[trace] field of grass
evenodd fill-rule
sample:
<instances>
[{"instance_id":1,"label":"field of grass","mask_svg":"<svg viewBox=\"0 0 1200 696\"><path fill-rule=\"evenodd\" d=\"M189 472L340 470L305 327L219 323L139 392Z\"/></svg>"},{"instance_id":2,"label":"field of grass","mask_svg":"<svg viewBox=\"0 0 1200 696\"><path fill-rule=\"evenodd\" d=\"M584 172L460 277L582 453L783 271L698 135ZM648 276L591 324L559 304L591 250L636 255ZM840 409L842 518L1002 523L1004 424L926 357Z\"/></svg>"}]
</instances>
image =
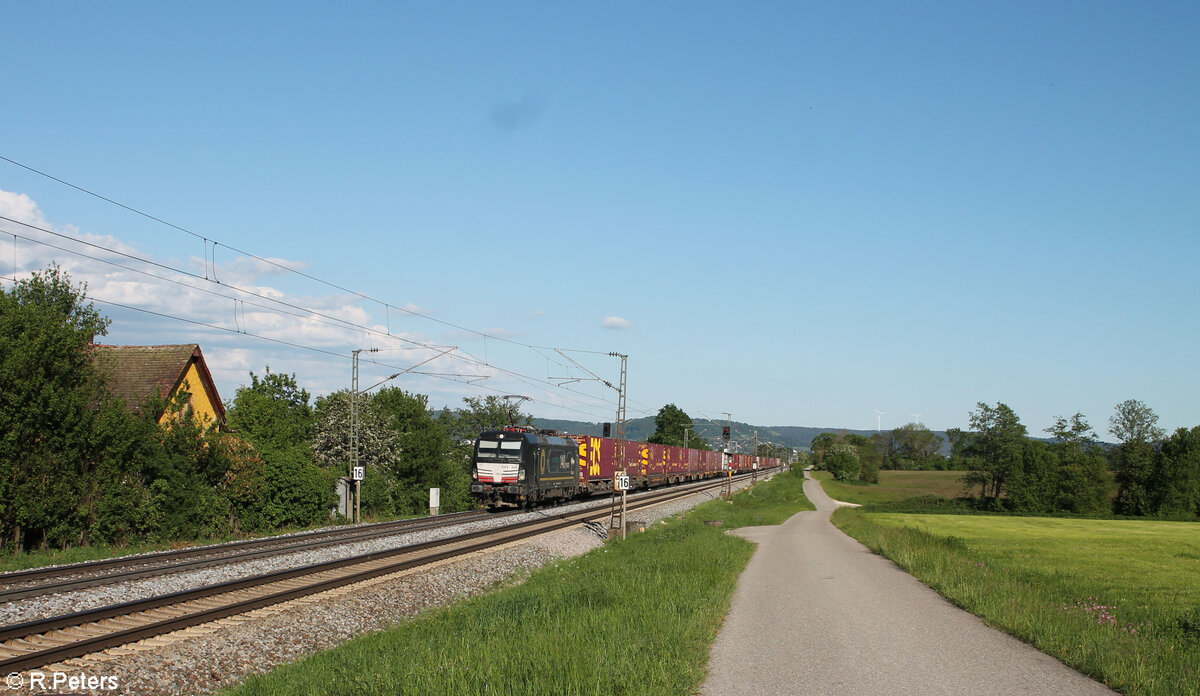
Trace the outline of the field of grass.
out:
<instances>
[{"instance_id":1,"label":"field of grass","mask_svg":"<svg viewBox=\"0 0 1200 696\"><path fill-rule=\"evenodd\" d=\"M841 509L832 518L838 526L968 611L1126 694L1155 695L1200 694L1200 523L1153 521L883 514Z\"/></svg>"},{"instance_id":2,"label":"field of grass","mask_svg":"<svg viewBox=\"0 0 1200 696\"><path fill-rule=\"evenodd\" d=\"M880 470L879 483L872 485L861 485L834 481L827 471L813 471L813 477L820 481L827 494L835 500L863 505L891 502L924 496L935 496L955 499L964 493L960 480L965 472L959 471L908 471Z\"/></svg>"},{"instance_id":3,"label":"field of grass","mask_svg":"<svg viewBox=\"0 0 1200 696\"><path fill-rule=\"evenodd\" d=\"M486 694L493 695L560 694L685 695L694 693L703 681L709 648L719 629L742 570L753 552L752 544L723 531L735 526L778 523L801 509L813 509L802 493L802 477L796 471L735 495L733 504L716 500L697 507L683 519L667 520L625 540L614 539L591 553L541 568L519 585L510 586L398 625L395 629L369 635L268 674L251 678L230 693L241 696L277 694ZM722 520L720 528L704 522Z\"/></svg>"}]
</instances>

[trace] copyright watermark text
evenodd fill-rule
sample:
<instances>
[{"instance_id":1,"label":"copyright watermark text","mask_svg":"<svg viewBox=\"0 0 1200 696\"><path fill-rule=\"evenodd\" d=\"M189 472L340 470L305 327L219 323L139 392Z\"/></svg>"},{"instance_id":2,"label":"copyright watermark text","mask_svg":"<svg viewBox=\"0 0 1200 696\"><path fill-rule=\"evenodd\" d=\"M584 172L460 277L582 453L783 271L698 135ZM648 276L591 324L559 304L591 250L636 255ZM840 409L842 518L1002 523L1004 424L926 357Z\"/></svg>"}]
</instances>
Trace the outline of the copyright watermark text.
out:
<instances>
[{"instance_id":1,"label":"copyright watermark text","mask_svg":"<svg viewBox=\"0 0 1200 696\"><path fill-rule=\"evenodd\" d=\"M65 690L74 691L82 690L97 691L116 690L119 686L119 678L115 676L98 675L85 673L45 672L35 670L26 673L12 672L5 677L5 683L8 689L27 688L31 691L61 692Z\"/></svg>"}]
</instances>

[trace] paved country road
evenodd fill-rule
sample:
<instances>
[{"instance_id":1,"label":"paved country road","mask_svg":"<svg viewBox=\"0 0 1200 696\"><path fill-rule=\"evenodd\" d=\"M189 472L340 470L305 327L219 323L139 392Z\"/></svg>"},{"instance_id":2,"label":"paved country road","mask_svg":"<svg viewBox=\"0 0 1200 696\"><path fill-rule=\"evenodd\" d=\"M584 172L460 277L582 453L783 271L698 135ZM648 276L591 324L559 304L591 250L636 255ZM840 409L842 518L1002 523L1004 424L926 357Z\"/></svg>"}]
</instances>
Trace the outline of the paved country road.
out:
<instances>
[{"instance_id":1,"label":"paved country road","mask_svg":"<svg viewBox=\"0 0 1200 696\"><path fill-rule=\"evenodd\" d=\"M744 528L733 532L759 544L741 579L728 616L711 653L708 679L701 692L707 696L827 695L831 696L940 695L1111 695L1116 693L1010 636L986 626L980 619L954 606L889 561L874 554L828 522L836 505L811 478L803 489L818 511L798 513L781 526Z\"/></svg>"}]
</instances>

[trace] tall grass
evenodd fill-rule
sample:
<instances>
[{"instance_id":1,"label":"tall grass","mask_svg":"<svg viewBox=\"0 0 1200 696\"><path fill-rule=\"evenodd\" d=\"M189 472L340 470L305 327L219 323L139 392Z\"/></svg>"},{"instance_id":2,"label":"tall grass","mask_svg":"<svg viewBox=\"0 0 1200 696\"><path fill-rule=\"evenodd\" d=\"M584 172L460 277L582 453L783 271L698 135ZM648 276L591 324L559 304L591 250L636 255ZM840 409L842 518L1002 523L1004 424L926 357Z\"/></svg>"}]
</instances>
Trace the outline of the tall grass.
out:
<instances>
[{"instance_id":1,"label":"tall grass","mask_svg":"<svg viewBox=\"0 0 1200 696\"><path fill-rule=\"evenodd\" d=\"M887 557L950 600L1001 629L1126 694L1163 696L1200 693L1200 524L1144 521L869 514L860 510L838 510L832 518L839 527L876 552Z\"/></svg>"},{"instance_id":2,"label":"tall grass","mask_svg":"<svg viewBox=\"0 0 1200 696\"><path fill-rule=\"evenodd\" d=\"M686 516L651 525L648 532L613 541L587 555L541 568L523 582L401 624L392 630L365 636L269 674L251 678L232 693L242 696L276 694L478 694L524 696L528 694L585 695L692 694L704 679L708 650L717 634L740 575L754 550L750 543L722 531L731 527L779 522L810 503L803 497L801 476L791 473L735 495L733 503L717 500L701 505ZM705 523L721 519L721 527Z\"/></svg>"}]
</instances>

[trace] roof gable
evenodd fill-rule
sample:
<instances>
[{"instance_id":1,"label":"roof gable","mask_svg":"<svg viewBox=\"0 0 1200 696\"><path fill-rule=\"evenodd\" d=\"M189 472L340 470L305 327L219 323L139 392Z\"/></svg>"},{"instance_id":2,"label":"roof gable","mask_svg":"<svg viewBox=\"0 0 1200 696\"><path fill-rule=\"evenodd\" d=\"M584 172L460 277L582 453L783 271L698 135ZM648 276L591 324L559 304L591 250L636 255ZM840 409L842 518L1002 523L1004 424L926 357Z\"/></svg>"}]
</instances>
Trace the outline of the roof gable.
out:
<instances>
[{"instance_id":1,"label":"roof gable","mask_svg":"<svg viewBox=\"0 0 1200 696\"><path fill-rule=\"evenodd\" d=\"M151 397L169 398L185 378L189 366L194 363L220 423L224 422L224 409L198 344L143 346L114 346L97 344L93 346L97 369L104 378L110 392L125 402L130 409L136 412L145 399Z\"/></svg>"}]
</instances>

